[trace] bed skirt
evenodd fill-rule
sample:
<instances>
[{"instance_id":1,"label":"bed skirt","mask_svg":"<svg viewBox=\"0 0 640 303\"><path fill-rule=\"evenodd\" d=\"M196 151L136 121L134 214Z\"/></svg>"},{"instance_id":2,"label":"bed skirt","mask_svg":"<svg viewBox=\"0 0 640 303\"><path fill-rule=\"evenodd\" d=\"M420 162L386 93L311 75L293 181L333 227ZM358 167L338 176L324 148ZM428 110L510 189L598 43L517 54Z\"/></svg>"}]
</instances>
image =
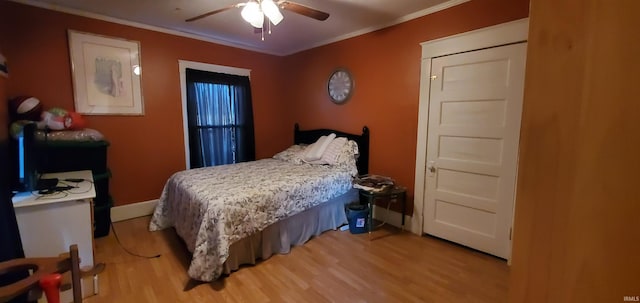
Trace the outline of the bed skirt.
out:
<instances>
[{"instance_id":1,"label":"bed skirt","mask_svg":"<svg viewBox=\"0 0 640 303\"><path fill-rule=\"evenodd\" d=\"M272 254L287 254L293 245L302 245L312 237L318 235L327 230L333 230L347 223L345 211L345 204L358 200L358 190L352 189L347 193L295 215L270 225L260 232L238 241L232 244L229 249L229 256L223 266L223 273L228 274L239 269L242 264L255 264L258 259L267 260Z\"/></svg>"}]
</instances>

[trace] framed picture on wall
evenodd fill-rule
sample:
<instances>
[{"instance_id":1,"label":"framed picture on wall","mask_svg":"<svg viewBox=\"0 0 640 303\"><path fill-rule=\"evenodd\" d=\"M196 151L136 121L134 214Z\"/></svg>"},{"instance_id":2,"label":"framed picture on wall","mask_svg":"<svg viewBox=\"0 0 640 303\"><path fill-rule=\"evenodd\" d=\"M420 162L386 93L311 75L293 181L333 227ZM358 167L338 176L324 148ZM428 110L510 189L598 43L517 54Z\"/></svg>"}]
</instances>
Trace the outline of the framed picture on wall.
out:
<instances>
[{"instance_id":1,"label":"framed picture on wall","mask_svg":"<svg viewBox=\"0 0 640 303\"><path fill-rule=\"evenodd\" d=\"M68 34L74 92L75 112L87 115L143 115L144 111L141 81L140 42L69 30Z\"/></svg>"}]
</instances>

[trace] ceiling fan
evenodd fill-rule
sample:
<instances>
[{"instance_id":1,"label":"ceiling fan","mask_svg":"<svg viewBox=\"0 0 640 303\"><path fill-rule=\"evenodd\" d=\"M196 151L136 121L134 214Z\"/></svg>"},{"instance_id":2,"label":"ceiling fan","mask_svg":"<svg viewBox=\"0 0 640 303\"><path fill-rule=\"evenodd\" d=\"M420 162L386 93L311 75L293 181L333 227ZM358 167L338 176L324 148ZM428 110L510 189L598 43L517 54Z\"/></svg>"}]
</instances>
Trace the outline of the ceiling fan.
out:
<instances>
[{"instance_id":1,"label":"ceiling fan","mask_svg":"<svg viewBox=\"0 0 640 303\"><path fill-rule=\"evenodd\" d=\"M250 0L245 3L238 3L202 14L185 20L187 22L191 22L219 13L226 11L230 9L243 7L241 14L242 18L253 26L254 28L259 29L264 33L264 25L269 23L269 29L271 24L276 25L280 23L284 18L279 9L283 9L321 21L325 20L329 17L328 13L317 10L307 6L290 1L282 0L275 2L272 0Z\"/></svg>"}]
</instances>

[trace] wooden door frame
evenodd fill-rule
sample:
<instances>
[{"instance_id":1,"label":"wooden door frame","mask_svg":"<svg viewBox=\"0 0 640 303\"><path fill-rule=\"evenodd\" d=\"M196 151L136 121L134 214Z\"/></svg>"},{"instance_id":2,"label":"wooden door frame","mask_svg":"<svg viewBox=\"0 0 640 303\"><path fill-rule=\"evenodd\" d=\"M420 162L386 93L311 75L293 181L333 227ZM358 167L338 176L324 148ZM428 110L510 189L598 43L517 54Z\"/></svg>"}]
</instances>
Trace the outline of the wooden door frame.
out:
<instances>
[{"instance_id":1,"label":"wooden door frame","mask_svg":"<svg viewBox=\"0 0 640 303\"><path fill-rule=\"evenodd\" d=\"M422 51L420 85L417 141L416 148L416 159L414 193L414 209L410 227L413 234L422 235L424 227L424 217L425 193L427 146L430 86L431 62L433 58L491 47L527 41L529 18L523 18L518 20L476 30L434 40L421 43Z\"/></svg>"}]
</instances>

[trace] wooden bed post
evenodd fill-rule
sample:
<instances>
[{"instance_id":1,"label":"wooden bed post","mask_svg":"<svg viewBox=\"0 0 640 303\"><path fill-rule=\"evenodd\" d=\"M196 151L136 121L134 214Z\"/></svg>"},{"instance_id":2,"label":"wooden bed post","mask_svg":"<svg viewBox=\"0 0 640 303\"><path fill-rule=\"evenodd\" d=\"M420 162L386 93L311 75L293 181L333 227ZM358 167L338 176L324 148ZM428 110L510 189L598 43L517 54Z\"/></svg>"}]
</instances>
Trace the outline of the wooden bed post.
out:
<instances>
[{"instance_id":1,"label":"wooden bed post","mask_svg":"<svg viewBox=\"0 0 640 303\"><path fill-rule=\"evenodd\" d=\"M369 151L370 137L369 128L365 125L362 130L361 140L359 142L359 149L367 152L361 152L359 158L357 162L358 170L361 175L368 174L369 162Z\"/></svg>"}]
</instances>

